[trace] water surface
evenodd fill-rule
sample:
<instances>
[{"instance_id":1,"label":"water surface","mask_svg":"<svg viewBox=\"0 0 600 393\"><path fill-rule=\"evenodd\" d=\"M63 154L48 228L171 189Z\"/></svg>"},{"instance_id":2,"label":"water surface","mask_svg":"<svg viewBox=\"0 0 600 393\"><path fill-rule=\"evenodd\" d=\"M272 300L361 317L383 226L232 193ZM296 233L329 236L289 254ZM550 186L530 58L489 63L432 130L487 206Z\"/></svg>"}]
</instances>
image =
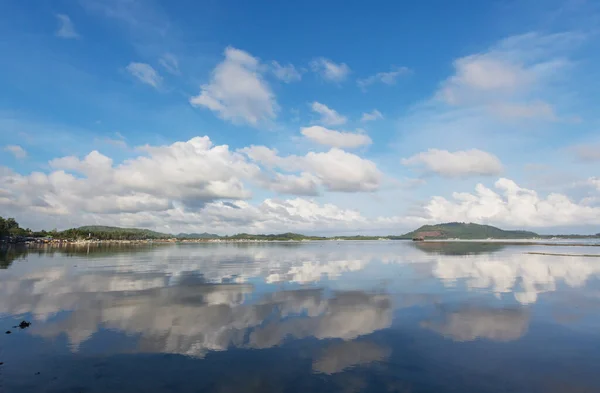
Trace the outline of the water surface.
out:
<instances>
[{"instance_id":1,"label":"water surface","mask_svg":"<svg viewBox=\"0 0 600 393\"><path fill-rule=\"evenodd\" d=\"M596 247L452 243L436 244L397 241L322 242L237 244L197 244L121 247L93 247L0 252L0 328L12 331L0 338L0 392L443 392L599 392L600 384L600 258L526 254L530 251L575 254L600 253ZM33 323L25 329L14 328L22 319Z\"/></svg>"}]
</instances>

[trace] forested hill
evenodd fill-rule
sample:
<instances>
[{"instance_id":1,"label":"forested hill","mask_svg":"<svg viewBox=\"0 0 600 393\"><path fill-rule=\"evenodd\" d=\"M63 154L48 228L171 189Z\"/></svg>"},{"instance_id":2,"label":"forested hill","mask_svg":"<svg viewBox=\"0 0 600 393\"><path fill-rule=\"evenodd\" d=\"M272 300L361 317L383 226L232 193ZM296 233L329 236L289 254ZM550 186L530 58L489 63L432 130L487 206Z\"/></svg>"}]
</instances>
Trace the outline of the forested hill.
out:
<instances>
[{"instance_id":1,"label":"forested hill","mask_svg":"<svg viewBox=\"0 0 600 393\"><path fill-rule=\"evenodd\" d=\"M503 230L493 226L470 223L462 223L455 222L432 225L425 225L411 232L402 235L401 238L406 239L418 238L431 239L446 239L450 238L465 239L485 239L489 238L498 239L519 239L539 237L537 233L528 231L518 230Z\"/></svg>"},{"instance_id":2,"label":"forested hill","mask_svg":"<svg viewBox=\"0 0 600 393\"><path fill-rule=\"evenodd\" d=\"M114 227L110 226L84 226L76 228L68 229L61 232L61 237L76 238L87 238L88 236L99 239L121 239L125 240L144 239L163 239L172 238L174 235L149 230L147 229Z\"/></svg>"},{"instance_id":3,"label":"forested hill","mask_svg":"<svg viewBox=\"0 0 600 393\"><path fill-rule=\"evenodd\" d=\"M182 239L215 239L221 237L217 234L214 234L205 232L203 233L180 233L175 237Z\"/></svg>"}]
</instances>

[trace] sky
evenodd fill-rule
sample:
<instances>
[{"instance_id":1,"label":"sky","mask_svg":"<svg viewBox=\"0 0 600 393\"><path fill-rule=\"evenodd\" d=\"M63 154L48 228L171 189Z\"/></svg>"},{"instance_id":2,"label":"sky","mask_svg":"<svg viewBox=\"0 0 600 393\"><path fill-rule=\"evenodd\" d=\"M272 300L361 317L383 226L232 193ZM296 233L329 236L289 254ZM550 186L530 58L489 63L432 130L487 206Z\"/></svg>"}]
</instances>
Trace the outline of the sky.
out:
<instances>
[{"instance_id":1,"label":"sky","mask_svg":"<svg viewBox=\"0 0 600 393\"><path fill-rule=\"evenodd\" d=\"M600 38L600 3L588 0L386 1L287 2L215 0L193 1L126 0L2 1L0 5L0 216L16 218L22 226L37 229L62 229L83 225L110 225L147 228L167 232L256 233L297 232L309 234L398 234L425 224L456 221L495 225L507 229L529 229L544 233L600 233Z\"/></svg>"}]
</instances>

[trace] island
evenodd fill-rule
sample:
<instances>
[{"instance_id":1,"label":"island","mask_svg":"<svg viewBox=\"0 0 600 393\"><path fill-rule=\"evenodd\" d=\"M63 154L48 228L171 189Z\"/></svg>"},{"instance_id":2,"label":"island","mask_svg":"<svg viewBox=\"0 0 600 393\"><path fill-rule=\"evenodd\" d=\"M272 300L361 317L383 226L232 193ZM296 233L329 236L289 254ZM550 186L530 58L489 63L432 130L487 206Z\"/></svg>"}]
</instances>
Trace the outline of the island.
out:
<instances>
[{"instance_id":1,"label":"island","mask_svg":"<svg viewBox=\"0 0 600 393\"><path fill-rule=\"evenodd\" d=\"M432 240L449 239L474 240L489 239L526 239L541 238L541 236L535 232L520 230L504 230L493 226L470 223L465 223L454 222L434 225L425 225L413 231L406 233L400 237L404 239L423 240L428 239Z\"/></svg>"}]
</instances>

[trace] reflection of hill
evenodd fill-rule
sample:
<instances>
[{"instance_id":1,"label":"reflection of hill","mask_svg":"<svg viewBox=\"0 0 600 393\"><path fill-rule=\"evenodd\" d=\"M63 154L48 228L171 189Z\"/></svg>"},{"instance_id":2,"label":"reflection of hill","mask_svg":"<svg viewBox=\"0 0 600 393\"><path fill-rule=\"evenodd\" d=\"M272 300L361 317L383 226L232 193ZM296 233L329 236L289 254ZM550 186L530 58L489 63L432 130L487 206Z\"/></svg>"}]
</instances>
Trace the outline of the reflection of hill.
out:
<instances>
[{"instance_id":1,"label":"reflection of hill","mask_svg":"<svg viewBox=\"0 0 600 393\"><path fill-rule=\"evenodd\" d=\"M0 245L0 269L6 269L11 265L13 261L17 259L21 259L25 257L27 253L27 249L24 247L19 247L9 246L5 247Z\"/></svg>"},{"instance_id":2,"label":"reflection of hill","mask_svg":"<svg viewBox=\"0 0 600 393\"><path fill-rule=\"evenodd\" d=\"M101 258L123 254L132 254L152 250L159 247L168 247L168 244L137 244L99 243L97 244L69 244L61 247L51 246L44 246L32 247L27 250L27 253L33 255L63 256L70 257L77 257L84 256L87 258Z\"/></svg>"},{"instance_id":3,"label":"reflection of hill","mask_svg":"<svg viewBox=\"0 0 600 393\"><path fill-rule=\"evenodd\" d=\"M502 250L505 246L501 244L474 242L412 242L411 244L418 249L427 253L443 255L470 255L490 253L496 252Z\"/></svg>"},{"instance_id":4,"label":"reflection of hill","mask_svg":"<svg viewBox=\"0 0 600 393\"><path fill-rule=\"evenodd\" d=\"M444 318L440 321L436 320L423 321L422 325L456 341L471 341L481 338L503 342L516 340L523 336L528 329L529 321L529 314L526 310L520 309L488 309L467 308L452 312L442 312Z\"/></svg>"}]
</instances>

